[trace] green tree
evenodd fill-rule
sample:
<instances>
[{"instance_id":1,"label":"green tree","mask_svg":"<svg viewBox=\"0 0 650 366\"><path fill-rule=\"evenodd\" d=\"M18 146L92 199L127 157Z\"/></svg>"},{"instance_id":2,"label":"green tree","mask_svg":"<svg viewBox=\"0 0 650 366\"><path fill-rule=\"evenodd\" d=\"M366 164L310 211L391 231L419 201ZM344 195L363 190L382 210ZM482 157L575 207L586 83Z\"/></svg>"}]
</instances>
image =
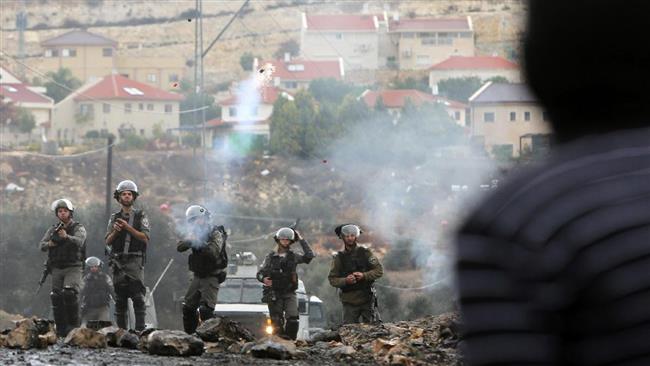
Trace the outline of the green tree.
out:
<instances>
[{"instance_id":1,"label":"green tree","mask_svg":"<svg viewBox=\"0 0 650 366\"><path fill-rule=\"evenodd\" d=\"M272 152L277 154L290 155L297 155L301 152L300 139L300 125L299 112L295 103L284 98L278 98L274 105L273 113L271 118L270 135L269 145Z\"/></svg>"},{"instance_id":2,"label":"green tree","mask_svg":"<svg viewBox=\"0 0 650 366\"><path fill-rule=\"evenodd\" d=\"M46 90L46 94L53 99L55 103L57 103L65 98L73 91L80 87L83 84L80 80L73 76L70 70L66 68L60 68L55 72L48 72L47 76L50 80L45 83Z\"/></svg>"},{"instance_id":3,"label":"green tree","mask_svg":"<svg viewBox=\"0 0 650 366\"><path fill-rule=\"evenodd\" d=\"M300 50L300 46L296 40L291 39L281 43L278 49L273 54L274 58L279 59L283 59L285 53L289 53L293 57L298 55Z\"/></svg>"},{"instance_id":4,"label":"green tree","mask_svg":"<svg viewBox=\"0 0 650 366\"><path fill-rule=\"evenodd\" d=\"M333 78L320 78L312 81L309 86L309 91L317 101L322 103L324 102L337 104L341 103L345 96L349 94L361 93L360 88Z\"/></svg>"},{"instance_id":5,"label":"green tree","mask_svg":"<svg viewBox=\"0 0 650 366\"><path fill-rule=\"evenodd\" d=\"M483 83L479 77L464 77L462 78L451 78L440 80L438 84L440 94L448 98L466 103L468 102L469 97L479 89Z\"/></svg>"},{"instance_id":6,"label":"green tree","mask_svg":"<svg viewBox=\"0 0 650 366\"><path fill-rule=\"evenodd\" d=\"M16 106L11 102L5 102L4 98L0 98L0 125L4 126L11 123L16 120L16 117L18 112Z\"/></svg>"},{"instance_id":7,"label":"green tree","mask_svg":"<svg viewBox=\"0 0 650 366\"><path fill-rule=\"evenodd\" d=\"M31 112L26 109L19 107L16 118L17 125L20 132L26 133L30 133L36 125L35 119Z\"/></svg>"},{"instance_id":8,"label":"green tree","mask_svg":"<svg viewBox=\"0 0 650 366\"><path fill-rule=\"evenodd\" d=\"M189 126L201 124L202 120L202 112L201 110L193 112L184 112L189 111L205 106L209 107L205 111L205 120L208 121L221 116L221 108L215 104L213 95L192 93L191 90L185 95L185 99L181 101L180 106L181 115L180 116L180 122L181 126Z\"/></svg>"},{"instance_id":9,"label":"green tree","mask_svg":"<svg viewBox=\"0 0 650 366\"><path fill-rule=\"evenodd\" d=\"M239 60L240 65L244 71L252 71L253 67L254 60L256 57L251 52L245 51L240 57L240 62Z\"/></svg>"},{"instance_id":10,"label":"green tree","mask_svg":"<svg viewBox=\"0 0 650 366\"><path fill-rule=\"evenodd\" d=\"M497 83L509 83L509 80L506 78L502 76L494 76L484 80L484 83L490 82Z\"/></svg>"},{"instance_id":11,"label":"green tree","mask_svg":"<svg viewBox=\"0 0 650 366\"><path fill-rule=\"evenodd\" d=\"M398 89L414 89L422 91L428 93L430 92L430 88L428 84L428 77L424 77L419 79L416 79L412 77L408 77L403 80L397 79L393 81L393 88Z\"/></svg>"}]
</instances>

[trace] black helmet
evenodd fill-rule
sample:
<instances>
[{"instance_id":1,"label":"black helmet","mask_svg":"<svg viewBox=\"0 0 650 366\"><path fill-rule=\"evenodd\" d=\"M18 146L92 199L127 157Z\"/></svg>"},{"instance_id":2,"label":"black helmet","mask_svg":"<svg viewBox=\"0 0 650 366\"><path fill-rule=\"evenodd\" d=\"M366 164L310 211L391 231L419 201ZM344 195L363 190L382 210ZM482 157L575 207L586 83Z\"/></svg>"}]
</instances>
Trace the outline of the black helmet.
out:
<instances>
[{"instance_id":1,"label":"black helmet","mask_svg":"<svg viewBox=\"0 0 650 366\"><path fill-rule=\"evenodd\" d=\"M200 217L206 217L206 219L209 219L211 214L210 213L205 207L198 205L192 205L187 208L187 209L185 213L186 219L188 223L190 223L194 221Z\"/></svg>"},{"instance_id":2,"label":"black helmet","mask_svg":"<svg viewBox=\"0 0 650 366\"><path fill-rule=\"evenodd\" d=\"M54 213L56 216L58 208L67 208L72 214L74 211L74 207L70 200L63 198L62 199L58 199L54 201L51 205L51 209Z\"/></svg>"},{"instance_id":3,"label":"black helmet","mask_svg":"<svg viewBox=\"0 0 650 366\"><path fill-rule=\"evenodd\" d=\"M342 239L344 235L353 235L357 237L359 237L363 232L359 226L355 224L349 223L345 224L340 225L335 228L335 232L338 237Z\"/></svg>"},{"instance_id":4,"label":"black helmet","mask_svg":"<svg viewBox=\"0 0 650 366\"><path fill-rule=\"evenodd\" d=\"M119 196L121 192L126 191L130 191L133 193L134 199L135 200L138 196L139 195L137 186L133 181L129 180L125 180L118 183L113 195L115 199L119 201Z\"/></svg>"},{"instance_id":5,"label":"black helmet","mask_svg":"<svg viewBox=\"0 0 650 366\"><path fill-rule=\"evenodd\" d=\"M286 239L291 241L294 242L296 237L295 231L291 228L287 227L283 227L278 230L274 236L275 241L277 242L282 239Z\"/></svg>"},{"instance_id":6,"label":"black helmet","mask_svg":"<svg viewBox=\"0 0 650 366\"><path fill-rule=\"evenodd\" d=\"M102 262L99 258L92 256L93 257L88 257L85 261L85 263L86 267L90 268L91 267L102 267Z\"/></svg>"}]
</instances>

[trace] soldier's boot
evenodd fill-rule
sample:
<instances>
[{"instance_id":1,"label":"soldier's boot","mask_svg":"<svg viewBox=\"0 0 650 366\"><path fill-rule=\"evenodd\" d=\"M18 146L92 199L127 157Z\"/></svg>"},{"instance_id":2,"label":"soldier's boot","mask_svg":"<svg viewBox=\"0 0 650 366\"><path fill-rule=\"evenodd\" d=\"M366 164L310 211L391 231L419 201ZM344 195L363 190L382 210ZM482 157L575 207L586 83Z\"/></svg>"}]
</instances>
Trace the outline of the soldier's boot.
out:
<instances>
[{"instance_id":1,"label":"soldier's boot","mask_svg":"<svg viewBox=\"0 0 650 366\"><path fill-rule=\"evenodd\" d=\"M128 298L118 295L115 300L115 317L117 326L122 329L128 329L127 319Z\"/></svg>"},{"instance_id":2,"label":"soldier's boot","mask_svg":"<svg viewBox=\"0 0 650 366\"><path fill-rule=\"evenodd\" d=\"M273 335L276 335L281 337L284 336L284 319L282 316L278 315L271 315L271 319L273 328Z\"/></svg>"},{"instance_id":3,"label":"soldier's boot","mask_svg":"<svg viewBox=\"0 0 650 366\"><path fill-rule=\"evenodd\" d=\"M79 310L78 293L76 289L69 287L64 287L63 292L63 296L65 311L67 319L67 328L66 333L71 331L71 330L80 326L80 317Z\"/></svg>"},{"instance_id":4,"label":"soldier's boot","mask_svg":"<svg viewBox=\"0 0 650 366\"><path fill-rule=\"evenodd\" d=\"M287 337L293 340L296 340L299 328L299 317L289 317L287 320L285 327L285 333Z\"/></svg>"},{"instance_id":5,"label":"soldier's boot","mask_svg":"<svg viewBox=\"0 0 650 366\"><path fill-rule=\"evenodd\" d=\"M201 304L199 308L199 311L201 322L204 322L213 317L213 309L209 306L206 304Z\"/></svg>"},{"instance_id":6,"label":"soldier's boot","mask_svg":"<svg viewBox=\"0 0 650 366\"><path fill-rule=\"evenodd\" d=\"M67 319L64 304L63 295L61 289L54 289L50 294L52 305L52 310L56 327L56 332L58 337L65 337L67 334Z\"/></svg>"},{"instance_id":7,"label":"soldier's boot","mask_svg":"<svg viewBox=\"0 0 650 366\"><path fill-rule=\"evenodd\" d=\"M199 320L196 308L188 305L184 303L183 306L183 321L184 331L188 334L193 334L197 328Z\"/></svg>"},{"instance_id":8,"label":"soldier's boot","mask_svg":"<svg viewBox=\"0 0 650 366\"><path fill-rule=\"evenodd\" d=\"M135 330L139 332L144 331L146 324L145 325L146 314L146 306L144 300L144 296L142 295L132 297L135 319Z\"/></svg>"}]
</instances>

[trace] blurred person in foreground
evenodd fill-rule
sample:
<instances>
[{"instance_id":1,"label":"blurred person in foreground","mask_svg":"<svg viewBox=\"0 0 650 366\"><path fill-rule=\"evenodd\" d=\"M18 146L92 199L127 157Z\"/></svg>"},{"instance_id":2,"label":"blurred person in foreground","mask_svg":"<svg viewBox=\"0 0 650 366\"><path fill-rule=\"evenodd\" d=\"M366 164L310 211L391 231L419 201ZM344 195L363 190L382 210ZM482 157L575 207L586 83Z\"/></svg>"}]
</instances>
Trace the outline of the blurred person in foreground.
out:
<instances>
[{"instance_id":1,"label":"blurred person in foreground","mask_svg":"<svg viewBox=\"0 0 650 366\"><path fill-rule=\"evenodd\" d=\"M472 213L458 232L457 265L461 313L464 325L461 349L469 365L650 365L650 86L650 50L647 46L647 18L650 8L647 2L602 0L582 1L531 0L525 48L525 66L530 86L550 115L557 145L547 160L511 179Z\"/></svg>"}]
</instances>

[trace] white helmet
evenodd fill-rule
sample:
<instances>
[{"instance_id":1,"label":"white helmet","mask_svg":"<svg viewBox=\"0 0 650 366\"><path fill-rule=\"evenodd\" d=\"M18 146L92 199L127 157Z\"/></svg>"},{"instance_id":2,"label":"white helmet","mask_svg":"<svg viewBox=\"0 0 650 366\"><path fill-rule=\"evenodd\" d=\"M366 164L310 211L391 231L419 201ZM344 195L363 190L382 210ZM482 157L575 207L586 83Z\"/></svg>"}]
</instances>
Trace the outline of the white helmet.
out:
<instances>
[{"instance_id":1,"label":"white helmet","mask_svg":"<svg viewBox=\"0 0 650 366\"><path fill-rule=\"evenodd\" d=\"M191 223L200 217L204 217L208 218L210 217L210 213L205 207L198 205L192 205L187 208L185 214L187 222Z\"/></svg>"},{"instance_id":2,"label":"white helmet","mask_svg":"<svg viewBox=\"0 0 650 366\"><path fill-rule=\"evenodd\" d=\"M71 202L70 200L63 198L62 199L58 199L54 201L51 205L51 209L55 214L56 216L58 208L67 208L71 213L74 212L74 207Z\"/></svg>"},{"instance_id":3,"label":"white helmet","mask_svg":"<svg viewBox=\"0 0 650 366\"><path fill-rule=\"evenodd\" d=\"M135 199L137 198L139 194L137 185L132 181L130 180L125 180L118 183L113 195L115 199L119 201L119 196L121 192L126 191L131 191L133 194L133 198Z\"/></svg>"},{"instance_id":4,"label":"white helmet","mask_svg":"<svg viewBox=\"0 0 650 366\"><path fill-rule=\"evenodd\" d=\"M99 258L92 256L93 257L88 257L85 261L86 268L87 267L101 267L103 263L102 262Z\"/></svg>"},{"instance_id":5,"label":"white helmet","mask_svg":"<svg viewBox=\"0 0 650 366\"><path fill-rule=\"evenodd\" d=\"M292 229L288 227L283 227L278 230L274 236L274 239L277 241L281 239L286 239L291 241L295 241L295 231Z\"/></svg>"}]
</instances>

